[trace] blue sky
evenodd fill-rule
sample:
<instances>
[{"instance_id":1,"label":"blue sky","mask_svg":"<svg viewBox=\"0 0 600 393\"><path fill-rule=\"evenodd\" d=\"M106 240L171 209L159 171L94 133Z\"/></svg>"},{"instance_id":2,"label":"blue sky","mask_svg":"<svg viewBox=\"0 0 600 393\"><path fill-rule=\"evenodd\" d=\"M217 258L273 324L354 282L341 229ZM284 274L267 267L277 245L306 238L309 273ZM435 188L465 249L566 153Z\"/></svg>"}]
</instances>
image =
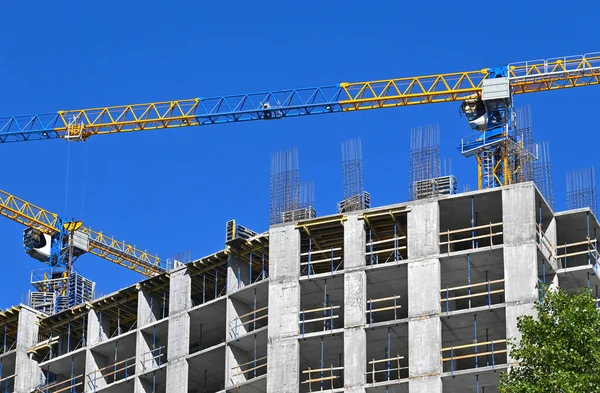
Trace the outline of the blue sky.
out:
<instances>
[{"instance_id":1,"label":"blue sky","mask_svg":"<svg viewBox=\"0 0 600 393\"><path fill-rule=\"evenodd\" d=\"M3 5L4 22L0 26L0 76L3 88L0 116L6 116L115 105L333 84L344 81L357 81L480 69L520 61L600 51L596 29L600 5L589 1L580 9L525 2L479 3L462 8L459 2L386 1L374 3L346 1L262 2L136 2L108 1L100 2L10 2ZM473 161L462 157L456 148L470 131L455 102L423 106L208 127L96 137L76 145L60 140L0 145L3 173L0 188L62 215L84 220L84 224L151 251L167 256L189 249L195 259L223 248L226 221L232 219L259 232L268 229L270 153L296 146L299 151L301 178L315 180L317 214L332 214L342 195L340 141L357 137L362 138L366 189L371 193L374 206L406 201L410 127L437 123L440 127L442 156L450 157L461 191L465 183L476 189L476 168ZM532 105L534 138L550 142L557 211L565 208L565 172L600 163L597 154L600 138L595 120L600 86L519 96L516 105ZM0 217L0 256L5 278L0 288L0 308L18 304L29 289L29 271L45 267L23 253L21 225ZM75 264L78 270L97 283L97 290L104 294L138 281L140 276L88 254Z\"/></svg>"}]
</instances>

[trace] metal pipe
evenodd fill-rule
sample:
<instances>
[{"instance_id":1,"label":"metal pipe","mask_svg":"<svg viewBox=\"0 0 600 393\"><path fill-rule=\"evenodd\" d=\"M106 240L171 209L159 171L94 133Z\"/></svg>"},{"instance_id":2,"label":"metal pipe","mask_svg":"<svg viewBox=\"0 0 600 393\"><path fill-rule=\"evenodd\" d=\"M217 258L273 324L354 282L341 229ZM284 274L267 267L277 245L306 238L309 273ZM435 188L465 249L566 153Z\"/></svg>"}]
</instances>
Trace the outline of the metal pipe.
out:
<instances>
[{"instance_id":1,"label":"metal pipe","mask_svg":"<svg viewBox=\"0 0 600 393\"><path fill-rule=\"evenodd\" d=\"M469 310L471 307L471 286L470 288L471 282L471 276L470 269L471 265L470 260L470 254L468 254L467 257L467 264L468 284L468 302Z\"/></svg>"},{"instance_id":2,"label":"metal pipe","mask_svg":"<svg viewBox=\"0 0 600 393\"><path fill-rule=\"evenodd\" d=\"M477 344L477 326L476 315L474 315L474 344L476 344ZM478 354L477 346L475 345L474 348L476 356L475 357L475 368L479 367L478 366L478 359L477 352Z\"/></svg>"},{"instance_id":3,"label":"metal pipe","mask_svg":"<svg viewBox=\"0 0 600 393\"><path fill-rule=\"evenodd\" d=\"M203 278L202 293L202 303L203 305L206 301L206 290L205 292L206 286L206 278L205 274L203 274Z\"/></svg>"}]
</instances>

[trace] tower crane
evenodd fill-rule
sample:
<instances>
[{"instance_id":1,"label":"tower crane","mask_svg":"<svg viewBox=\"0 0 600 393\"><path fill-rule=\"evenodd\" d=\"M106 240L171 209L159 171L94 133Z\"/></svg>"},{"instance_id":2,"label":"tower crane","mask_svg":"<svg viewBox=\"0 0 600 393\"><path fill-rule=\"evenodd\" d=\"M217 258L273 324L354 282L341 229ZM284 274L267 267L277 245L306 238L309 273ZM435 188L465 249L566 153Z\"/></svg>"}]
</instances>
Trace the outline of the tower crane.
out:
<instances>
[{"instance_id":1,"label":"tower crane","mask_svg":"<svg viewBox=\"0 0 600 393\"><path fill-rule=\"evenodd\" d=\"M517 95L595 85L600 84L600 52L587 54L513 63L499 67L459 72L358 82L344 82L326 86L283 90L215 97L201 97L178 100L71 110L0 118L0 143L63 139L70 142L85 141L93 136L261 120L273 120L328 113L343 113L388 108L448 102L460 102L459 113L466 118L471 129L475 134L462 139L460 148L463 155L476 158L478 167L478 189L507 185L519 180L520 167L515 161L523 162L535 159L535 155L513 131L519 126L513 107L513 97ZM7 193L0 191L0 213L29 227L24 234L25 247L29 254L51 265L70 269L73 260L86 251L146 275L150 275L167 270L166 262L92 230L81 227L79 223L66 220ZM65 257L65 249L69 250L69 259Z\"/></svg>"},{"instance_id":2,"label":"tower crane","mask_svg":"<svg viewBox=\"0 0 600 393\"><path fill-rule=\"evenodd\" d=\"M478 189L510 184L516 180L519 168L509 165L516 155L533 155L533 152L524 150L522 141L516 140L509 131L517 126L512 97L516 95L600 84L600 52L587 54L513 63L504 66L470 71L360 82L344 82L333 85L206 98L202 97L178 100L74 110L61 110L57 112L0 118L0 143L58 139L70 141L84 141L92 136L227 123L235 123L256 120L269 120L319 114L349 112L455 101L461 102L460 111L467 119L476 136L462 139L460 148L464 156L476 156L478 165Z\"/></svg>"},{"instance_id":3,"label":"tower crane","mask_svg":"<svg viewBox=\"0 0 600 393\"><path fill-rule=\"evenodd\" d=\"M172 262L150 254L126 243L82 225L80 221L68 220L4 191L0 190L0 214L26 226L23 235L23 243L26 253L49 266L42 274L32 273L32 283L38 291L30 295L30 303L36 303L31 306L47 313L54 313L88 300L93 300L93 283L73 272L73 263L83 254L90 253L149 277L168 271L171 267Z\"/></svg>"},{"instance_id":4,"label":"tower crane","mask_svg":"<svg viewBox=\"0 0 600 393\"><path fill-rule=\"evenodd\" d=\"M70 141L86 141L90 136L250 121L281 119L310 115L349 112L447 102L461 102L459 112L465 116L476 135L462 139L460 148L463 155L476 157L478 165L478 189L509 184L517 180L519 168L509 163L518 155L528 155L534 160L534 152L525 150L522 142L510 134L518 125L513 106L513 97L517 95L600 84L600 52L588 54L512 63L505 66L470 71L359 82L344 82L328 86L270 91L257 93L205 98L201 97L188 99L73 110L61 110L57 112L0 118L0 143L58 139Z\"/></svg>"}]
</instances>

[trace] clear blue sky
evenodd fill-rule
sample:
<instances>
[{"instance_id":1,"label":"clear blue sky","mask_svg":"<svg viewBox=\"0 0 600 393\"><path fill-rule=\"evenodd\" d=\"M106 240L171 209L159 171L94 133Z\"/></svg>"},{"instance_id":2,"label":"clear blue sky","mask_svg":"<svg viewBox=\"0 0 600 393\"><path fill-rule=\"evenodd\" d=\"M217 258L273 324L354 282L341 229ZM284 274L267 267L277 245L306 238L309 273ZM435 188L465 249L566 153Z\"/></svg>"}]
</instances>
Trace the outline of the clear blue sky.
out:
<instances>
[{"instance_id":1,"label":"clear blue sky","mask_svg":"<svg viewBox=\"0 0 600 393\"><path fill-rule=\"evenodd\" d=\"M2 8L0 74L3 89L0 116L249 92L456 71L474 70L520 61L600 51L596 26L600 5L590 2L560 6L551 2L480 2L461 7L461 2L387 1L371 3L349 1L261 2L223 1L117 2L7 2ZM301 177L315 180L317 214L332 214L341 195L340 141L359 136L363 143L365 183L375 206L406 201L410 127L439 123L443 156L451 156L460 191L466 183L475 189L476 169L473 161L463 158L456 149L462 136L471 133L464 119L458 115L458 104L445 104L242 124L96 137L82 144L68 144L61 140L0 145L3 170L0 188L62 215L84 220L84 224L165 256L189 249L195 259L223 248L225 221L233 219L260 232L268 229L270 153L292 147L299 148ZM517 97L517 104L532 105L534 138L550 142L557 210L565 209L565 171L598 164L600 138L594 116L598 113L600 86ZM45 267L23 253L21 225L0 217L0 258L4 279L0 289L0 308L16 304L29 289L30 270ZM97 290L105 294L137 281L140 276L89 254L75 264L81 273L97 282Z\"/></svg>"}]
</instances>

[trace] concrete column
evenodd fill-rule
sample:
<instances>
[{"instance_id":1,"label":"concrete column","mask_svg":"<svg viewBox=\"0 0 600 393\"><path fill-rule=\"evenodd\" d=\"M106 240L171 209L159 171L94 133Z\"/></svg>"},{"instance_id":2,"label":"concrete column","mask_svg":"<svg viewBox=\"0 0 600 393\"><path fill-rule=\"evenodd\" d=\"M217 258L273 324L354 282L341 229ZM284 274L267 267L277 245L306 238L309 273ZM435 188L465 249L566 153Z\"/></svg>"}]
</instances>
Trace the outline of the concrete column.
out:
<instances>
[{"instance_id":1,"label":"concrete column","mask_svg":"<svg viewBox=\"0 0 600 393\"><path fill-rule=\"evenodd\" d=\"M505 289L506 313L506 337L518 339L521 337L517 327L517 317L521 315L534 315L533 303L538 299L538 292L536 288L538 278L536 234L536 215L535 190L532 184L520 184L502 189L503 239L504 246L503 250ZM513 362L509 347L508 358L509 363Z\"/></svg>"},{"instance_id":2,"label":"concrete column","mask_svg":"<svg viewBox=\"0 0 600 393\"><path fill-rule=\"evenodd\" d=\"M441 323L439 316L440 306L441 271L439 257L439 209L437 201L417 203L412 206L407 218L408 236L408 251L409 261L407 275L408 292L409 376L409 391L414 392L442 392L441 371L441 350L442 346Z\"/></svg>"},{"instance_id":3,"label":"concrete column","mask_svg":"<svg viewBox=\"0 0 600 393\"><path fill-rule=\"evenodd\" d=\"M87 343L87 348L85 352L85 370L84 375L87 375L109 364L107 359L93 354L90 348L99 343L108 339L110 321L108 317L93 309L90 309L87 316L87 333L86 337ZM84 392L92 392L106 385L106 381L99 371L94 378L93 373L91 380L85 377Z\"/></svg>"},{"instance_id":4,"label":"concrete column","mask_svg":"<svg viewBox=\"0 0 600 393\"><path fill-rule=\"evenodd\" d=\"M110 326L110 318L98 311L91 309L88 314L87 321L87 340L88 346L94 345L104 341L108 339L108 337Z\"/></svg>"},{"instance_id":5,"label":"concrete column","mask_svg":"<svg viewBox=\"0 0 600 393\"><path fill-rule=\"evenodd\" d=\"M187 393L188 389L188 372L189 366L186 357L189 353L190 329L190 319L188 311L191 307L191 277L185 265L170 273L169 298L169 308L167 358L166 391L176 393Z\"/></svg>"},{"instance_id":6,"label":"concrete column","mask_svg":"<svg viewBox=\"0 0 600 393\"><path fill-rule=\"evenodd\" d=\"M366 365L366 333L364 329L366 322L366 295L367 291L366 272L361 269L365 264L366 235L363 220L359 220L357 215L349 215L344 224L344 322L344 387L353 392L364 392Z\"/></svg>"},{"instance_id":7,"label":"concrete column","mask_svg":"<svg viewBox=\"0 0 600 393\"><path fill-rule=\"evenodd\" d=\"M228 259L227 270L227 293L239 290L250 284L249 279L250 281L249 263L239 258L230 255Z\"/></svg>"},{"instance_id":8,"label":"concrete column","mask_svg":"<svg viewBox=\"0 0 600 393\"><path fill-rule=\"evenodd\" d=\"M293 224L271 228L269 232L270 251L269 276L269 318L267 353L267 393L296 393L299 388L299 344L298 340L300 301L300 285L298 280L300 272L300 234Z\"/></svg>"},{"instance_id":9,"label":"concrete column","mask_svg":"<svg viewBox=\"0 0 600 393\"><path fill-rule=\"evenodd\" d=\"M31 308L21 305L19 313L16 347L16 358L15 369L16 375L14 381L14 392L19 393L23 393L30 392L35 386L39 384L41 370L38 366L37 362L30 358L26 351L37 343L38 335L38 327L37 321L39 313Z\"/></svg>"},{"instance_id":10,"label":"concrete column","mask_svg":"<svg viewBox=\"0 0 600 393\"><path fill-rule=\"evenodd\" d=\"M138 288L138 294L137 317L137 327L140 328L146 325L152 321L152 312L150 296L143 288Z\"/></svg>"}]
</instances>

